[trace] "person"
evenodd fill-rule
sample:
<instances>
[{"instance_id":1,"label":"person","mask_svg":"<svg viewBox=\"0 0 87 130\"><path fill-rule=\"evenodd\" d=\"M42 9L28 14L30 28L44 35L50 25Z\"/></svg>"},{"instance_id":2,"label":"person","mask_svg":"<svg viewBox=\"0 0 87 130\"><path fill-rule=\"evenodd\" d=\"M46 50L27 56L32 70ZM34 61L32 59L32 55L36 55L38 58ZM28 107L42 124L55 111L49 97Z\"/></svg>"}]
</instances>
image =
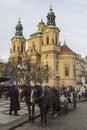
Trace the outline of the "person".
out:
<instances>
[{"instance_id":1,"label":"person","mask_svg":"<svg viewBox=\"0 0 87 130\"><path fill-rule=\"evenodd\" d=\"M3 88L4 87L0 86L0 99L2 96Z\"/></svg>"},{"instance_id":2,"label":"person","mask_svg":"<svg viewBox=\"0 0 87 130\"><path fill-rule=\"evenodd\" d=\"M10 104L9 115L12 115L13 110L14 111L14 115L18 115L17 111L20 110L20 103L18 99L19 97L19 92L15 85L13 85L9 90L9 94L8 92L10 99Z\"/></svg>"}]
</instances>

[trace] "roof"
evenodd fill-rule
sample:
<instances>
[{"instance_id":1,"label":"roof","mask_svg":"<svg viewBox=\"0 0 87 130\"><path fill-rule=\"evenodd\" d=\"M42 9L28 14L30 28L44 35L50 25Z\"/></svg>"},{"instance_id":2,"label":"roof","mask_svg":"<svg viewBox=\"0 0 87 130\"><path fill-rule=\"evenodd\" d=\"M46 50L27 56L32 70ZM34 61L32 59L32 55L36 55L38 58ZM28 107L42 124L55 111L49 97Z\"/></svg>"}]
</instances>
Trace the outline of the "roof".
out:
<instances>
[{"instance_id":1,"label":"roof","mask_svg":"<svg viewBox=\"0 0 87 130\"><path fill-rule=\"evenodd\" d=\"M61 52L59 53L66 54L71 54L75 55L76 53L71 50L65 43L62 47L61 45Z\"/></svg>"},{"instance_id":2,"label":"roof","mask_svg":"<svg viewBox=\"0 0 87 130\"><path fill-rule=\"evenodd\" d=\"M42 36L43 32L42 31L38 31L38 32L31 34L30 37L33 37Z\"/></svg>"},{"instance_id":3,"label":"roof","mask_svg":"<svg viewBox=\"0 0 87 130\"><path fill-rule=\"evenodd\" d=\"M4 77L0 77L0 82L4 82L10 80L10 78Z\"/></svg>"}]
</instances>

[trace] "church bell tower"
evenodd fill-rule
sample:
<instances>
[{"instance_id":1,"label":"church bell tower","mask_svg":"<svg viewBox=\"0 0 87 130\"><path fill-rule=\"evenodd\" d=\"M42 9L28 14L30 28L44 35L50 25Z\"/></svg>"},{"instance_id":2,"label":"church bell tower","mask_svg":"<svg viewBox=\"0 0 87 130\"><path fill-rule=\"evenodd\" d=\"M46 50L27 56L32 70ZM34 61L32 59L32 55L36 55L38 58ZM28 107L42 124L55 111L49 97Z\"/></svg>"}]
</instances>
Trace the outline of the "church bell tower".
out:
<instances>
[{"instance_id":1,"label":"church bell tower","mask_svg":"<svg viewBox=\"0 0 87 130\"><path fill-rule=\"evenodd\" d=\"M18 60L19 56L20 58L21 56L25 51L26 53L26 40L23 35L23 27L21 23L20 18L18 22L18 23L15 28L16 29L15 36L11 39L12 45L11 49L10 50L10 59L13 58L15 58L15 60Z\"/></svg>"},{"instance_id":2,"label":"church bell tower","mask_svg":"<svg viewBox=\"0 0 87 130\"><path fill-rule=\"evenodd\" d=\"M45 31L43 33L43 39L42 52L41 50L42 55L41 59L42 59L41 61L47 66L49 66L49 69L50 67L53 73L51 77L52 78L49 78L47 82L45 82L51 86L54 86L56 83L54 78L54 74L55 76L58 72L58 57L60 50L59 34L60 32L59 28L56 26L55 17L56 19L55 12L54 14L51 4L50 7L49 11L47 15L47 23Z\"/></svg>"}]
</instances>

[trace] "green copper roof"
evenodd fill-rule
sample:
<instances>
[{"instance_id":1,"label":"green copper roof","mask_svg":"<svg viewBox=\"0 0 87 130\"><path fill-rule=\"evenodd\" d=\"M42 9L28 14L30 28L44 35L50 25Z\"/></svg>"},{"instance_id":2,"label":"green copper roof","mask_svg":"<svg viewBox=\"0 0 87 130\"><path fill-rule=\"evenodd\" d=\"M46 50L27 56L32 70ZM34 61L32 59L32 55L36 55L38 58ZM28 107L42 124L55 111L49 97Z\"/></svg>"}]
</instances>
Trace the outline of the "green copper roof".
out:
<instances>
[{"instance_id":1,"label":"green copper roof","mask_svg":"<svg viewBox=\"0 0 87 130\"><path fill-rule=\"evenodd\" d=\"M53 28L59 28L54 25L49 25L46 27Z\"/></svg>"},{"instance_id":2,"label":"green copper roof","mask_svg":"<svg viewBox=\"0 0 87 130\"><path fill-rule=\"evenodd\" d=\"M48 13L48 15L54 15L55 16L54 12L53 11L51 7Z\"/></svg>"},{"instance_id":3,"label":"green copper roof","mask_svg":"<svg viewBox=\"0 0 87 130\"><path fill-rule=\"evenodd\" d=\"M38 32L31 34L30 37L35 37L42 36L43 32L42 31L38 31Z\"/></svg>"},{"instance_id":4,"label":"green copper roof","mask_svg":"<svg viewBox=\"0 0 87 130\"><path fill-rule=\"evenodd\" d=\"M19 19L18 23L15 28L16 30L15 36L23 36L23 32L22 31L23 29L20 19Z\"/></svg>"},{"instance_id":5,"label":"green copper roof","mask_svg":"<svg viewBox=\"0 0 87 130\"><path fill-rule=\"evenodd\" d=\"M22 39L24 37L22 36L15 36L13 37Z\"/></svg>"},{"instance_id":6,"label":"green copper roof","mask_svg":"<svg viewBox=\"0 0 87 130\"><path fill-rule=\"evenodd\" d=\"M55 15L52 9L52 7L51 5L48 13L47 16L47 25L52 25L56 26L55 21Z\"/></svg>"},{"instance_id":7,"label":"green copper roof","mask_svg":"<svg viewBox=\"0 0 87 130\"><path fill-rule=\"evenodd\" d=\"M42 20L38 23L41 24L45 24L43 21L43 19L40 19Z\"/></svg>"}]
</instances>

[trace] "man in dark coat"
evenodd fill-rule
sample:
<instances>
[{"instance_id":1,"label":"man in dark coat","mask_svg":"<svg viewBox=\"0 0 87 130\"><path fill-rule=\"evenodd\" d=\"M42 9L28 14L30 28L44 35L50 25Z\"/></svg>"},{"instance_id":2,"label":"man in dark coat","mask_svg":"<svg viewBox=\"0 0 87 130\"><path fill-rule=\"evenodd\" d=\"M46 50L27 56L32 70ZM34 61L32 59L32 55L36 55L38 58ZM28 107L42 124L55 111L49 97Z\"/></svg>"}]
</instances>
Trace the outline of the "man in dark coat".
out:
<instances>
[{"instance_id":1,"label":"man in dark coat","mask_svg":"<svg viewBox=\"0 0 87 130\"><path fill-rule=\"evenodd\" d=\"M14 111L14 115L18 115L17 112L19 109L20 111L20 104L18 100L19 94L18 90L15 86L14 84L10 89L9 92L10 102L10 106L9 115L12 115L12 111Z\"/></svg>"}]
</instances>

